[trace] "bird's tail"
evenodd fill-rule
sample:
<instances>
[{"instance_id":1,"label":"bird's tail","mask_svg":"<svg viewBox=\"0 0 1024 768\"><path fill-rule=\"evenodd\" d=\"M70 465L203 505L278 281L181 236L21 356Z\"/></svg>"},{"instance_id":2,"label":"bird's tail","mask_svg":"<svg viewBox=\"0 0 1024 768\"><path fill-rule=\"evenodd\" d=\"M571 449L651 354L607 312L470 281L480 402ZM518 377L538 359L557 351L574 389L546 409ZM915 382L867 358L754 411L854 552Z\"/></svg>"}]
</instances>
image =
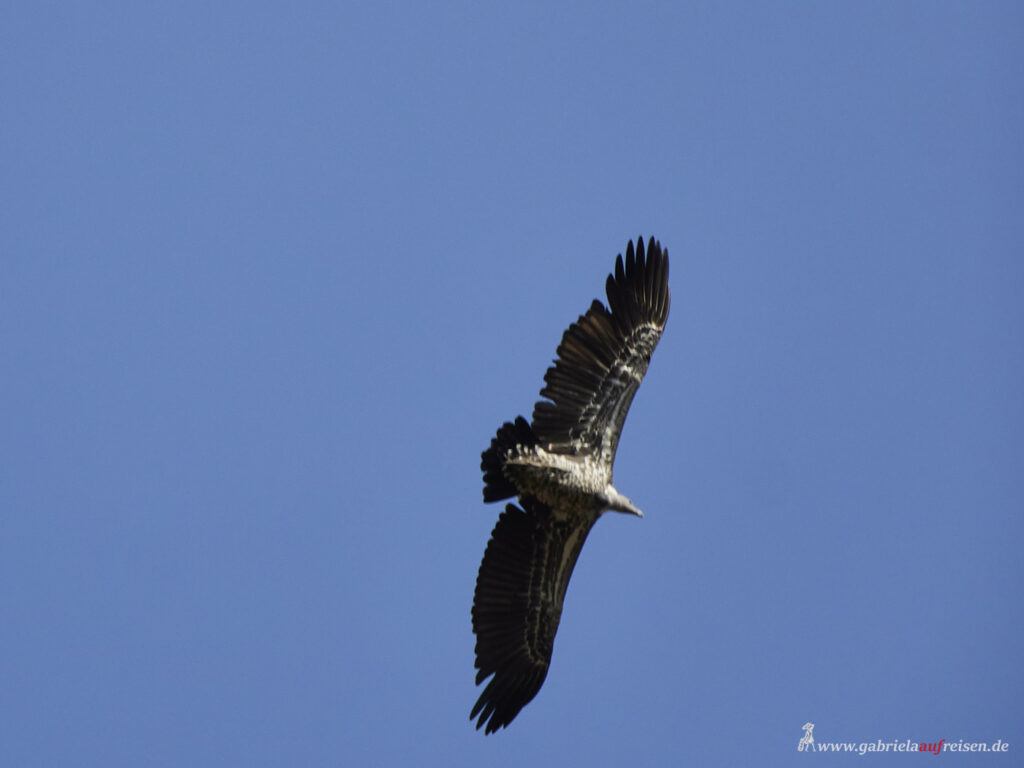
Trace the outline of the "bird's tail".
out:
<instances>
[{"instance_id":1,"label":"bird's tail","mask_svg":"<svg viewBox=\"0 0 1024 768\"><path fill-rule=\"evenodd\" d=\"M484 475L484 487L483 494L485 502L492 502L516 496L518 491L514 484L506 478L503 469L505 462L509 456L523 447L533 447L539 442L530 425L523 417L519 416L514 423L506 422L498 431L496 437L492 439L490 447L482 453L481 468Z\"/></svg>"}]
</instances>

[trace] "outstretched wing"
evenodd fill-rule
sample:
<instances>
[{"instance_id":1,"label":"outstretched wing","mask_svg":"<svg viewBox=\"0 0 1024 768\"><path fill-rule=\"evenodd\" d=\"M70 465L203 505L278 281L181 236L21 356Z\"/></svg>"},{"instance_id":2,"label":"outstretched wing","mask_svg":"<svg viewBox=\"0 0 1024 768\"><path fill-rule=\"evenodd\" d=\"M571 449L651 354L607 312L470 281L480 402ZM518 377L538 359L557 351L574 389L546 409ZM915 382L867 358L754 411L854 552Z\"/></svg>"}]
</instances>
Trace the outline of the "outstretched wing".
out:
<instances>
[{"instance_id":1,"label":"outstretched wing","mask_svg":"<svg viewBox=\"0 0 1024 768\"><path fill-rule=\"evenodd\" d=\"M485 727L488 734L508 725L540 689L546 677L568 583L579 554L597 516L583 516L558 519L549 508L529 497L521 499L526 512L511 503L501 515L487 546L477 579L472 616L473 629L476 635L476 685L493 675L472 709L470 720L478 717L477 728Z\"/></svg>"},{"instance_id":2,"label":"outstretched wing","mask_svg":"<svg viewBox=\"0 0 1024 768\"><path fill-rule=\"evenodd\" d=\"M646 251L641 237L635 251L631 240L627 246L625 262L621 254L617 257L614 274L607 278L608 309L596 299L585 315L567 329L557 350L557 359L545 376L546 385L539 394L547 400L537 401L533 414L532 426L540 441L555 452L599 457L610 477L620 433L633 397L643 378L666 323L670 306L668 254L656 240L650 238Z\"/></svg>"}]
</instances>

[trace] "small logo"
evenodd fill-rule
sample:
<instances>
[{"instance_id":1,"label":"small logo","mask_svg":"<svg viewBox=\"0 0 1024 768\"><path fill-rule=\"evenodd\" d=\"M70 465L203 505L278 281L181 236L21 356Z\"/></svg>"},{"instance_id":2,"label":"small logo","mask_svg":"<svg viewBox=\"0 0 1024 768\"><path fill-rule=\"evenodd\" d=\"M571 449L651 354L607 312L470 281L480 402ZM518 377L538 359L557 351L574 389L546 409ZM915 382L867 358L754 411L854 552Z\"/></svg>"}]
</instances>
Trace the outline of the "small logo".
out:
<instances>
[{"instance_id":1,"label":"small logo","mask_svg":"<svg viewBox=\"0 0 1024 768\"><path fill-rule=\"evenodd\" d=\"M812 752L816 750L812 733L814 727L813 723L808 722L803 726L804 734L800 740L797 749L801 752L806 750Z\"/></svg>"}]
</instances>

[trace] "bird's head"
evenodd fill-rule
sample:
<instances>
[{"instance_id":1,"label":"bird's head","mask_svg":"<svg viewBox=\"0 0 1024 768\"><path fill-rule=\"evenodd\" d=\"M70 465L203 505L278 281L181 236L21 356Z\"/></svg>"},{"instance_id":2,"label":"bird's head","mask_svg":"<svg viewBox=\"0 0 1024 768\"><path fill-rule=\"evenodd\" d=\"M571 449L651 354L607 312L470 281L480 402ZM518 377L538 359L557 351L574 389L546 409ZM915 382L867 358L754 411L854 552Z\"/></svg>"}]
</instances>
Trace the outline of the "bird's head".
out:
<instances>
[{"instance_id":1,"label":"bird's head","mask_svg":"<svg viewBox=\"0 0 1024 768\"><path fill-rule=\"evenodd\" d=\"M601 495L603 502L608 510L635 515L642 518L643 514L641 510L633 504L629 498L617 491L614 487L609 484Z\"/></svg>"}]
</instances>

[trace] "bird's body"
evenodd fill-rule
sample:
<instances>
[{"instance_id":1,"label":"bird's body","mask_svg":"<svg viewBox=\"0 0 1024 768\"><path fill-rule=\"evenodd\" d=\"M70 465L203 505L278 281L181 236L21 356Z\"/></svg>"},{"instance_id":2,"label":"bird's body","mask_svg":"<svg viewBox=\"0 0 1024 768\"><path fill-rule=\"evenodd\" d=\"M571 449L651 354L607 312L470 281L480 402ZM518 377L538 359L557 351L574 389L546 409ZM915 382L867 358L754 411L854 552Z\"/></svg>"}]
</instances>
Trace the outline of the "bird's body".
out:
<instances>
[{"instance_id":1,"label":"bird's body","mask_svg":"<svg viewBox=\"0 0 1024 768\"><path fill-rule=\"evenodd\" d=\"M478 576L472 615L477 641L477 685L493 674L469 716L489 733L507 725L539 690L546 676L568 582L587 535L601 514L610 510L643 516L639 509L612 486L612 468L623 422L663 330L669 309L668 255L652 237L645 253L643 240L628 244L625 263L620 255L606 285L610 311L597 301L564 333L555 363L547 372L541 401L536 404L531 424L521 417L502 426L482 457L485 502L517 497L523 509L508 503L491 535Z\"/></svg>"},{"instance_id":2,"label":"bird's body","mask_svg":"<svg viewBox=\"0 0 1024 768\"><path fill-rule=\"evenodd\" d=\"M602 512L622 503L623 498L613 487L604 466L593 458L588 456L580 457L549 452L538 446L531 451L508 457L504 465L505 476L515 485L520 496L529 496L550 507L556 515L563 515ZM634 514L643 516L637 509ZM622 509L618 511L634 511L631 509Z\"/></svg>"}]
</instances>

